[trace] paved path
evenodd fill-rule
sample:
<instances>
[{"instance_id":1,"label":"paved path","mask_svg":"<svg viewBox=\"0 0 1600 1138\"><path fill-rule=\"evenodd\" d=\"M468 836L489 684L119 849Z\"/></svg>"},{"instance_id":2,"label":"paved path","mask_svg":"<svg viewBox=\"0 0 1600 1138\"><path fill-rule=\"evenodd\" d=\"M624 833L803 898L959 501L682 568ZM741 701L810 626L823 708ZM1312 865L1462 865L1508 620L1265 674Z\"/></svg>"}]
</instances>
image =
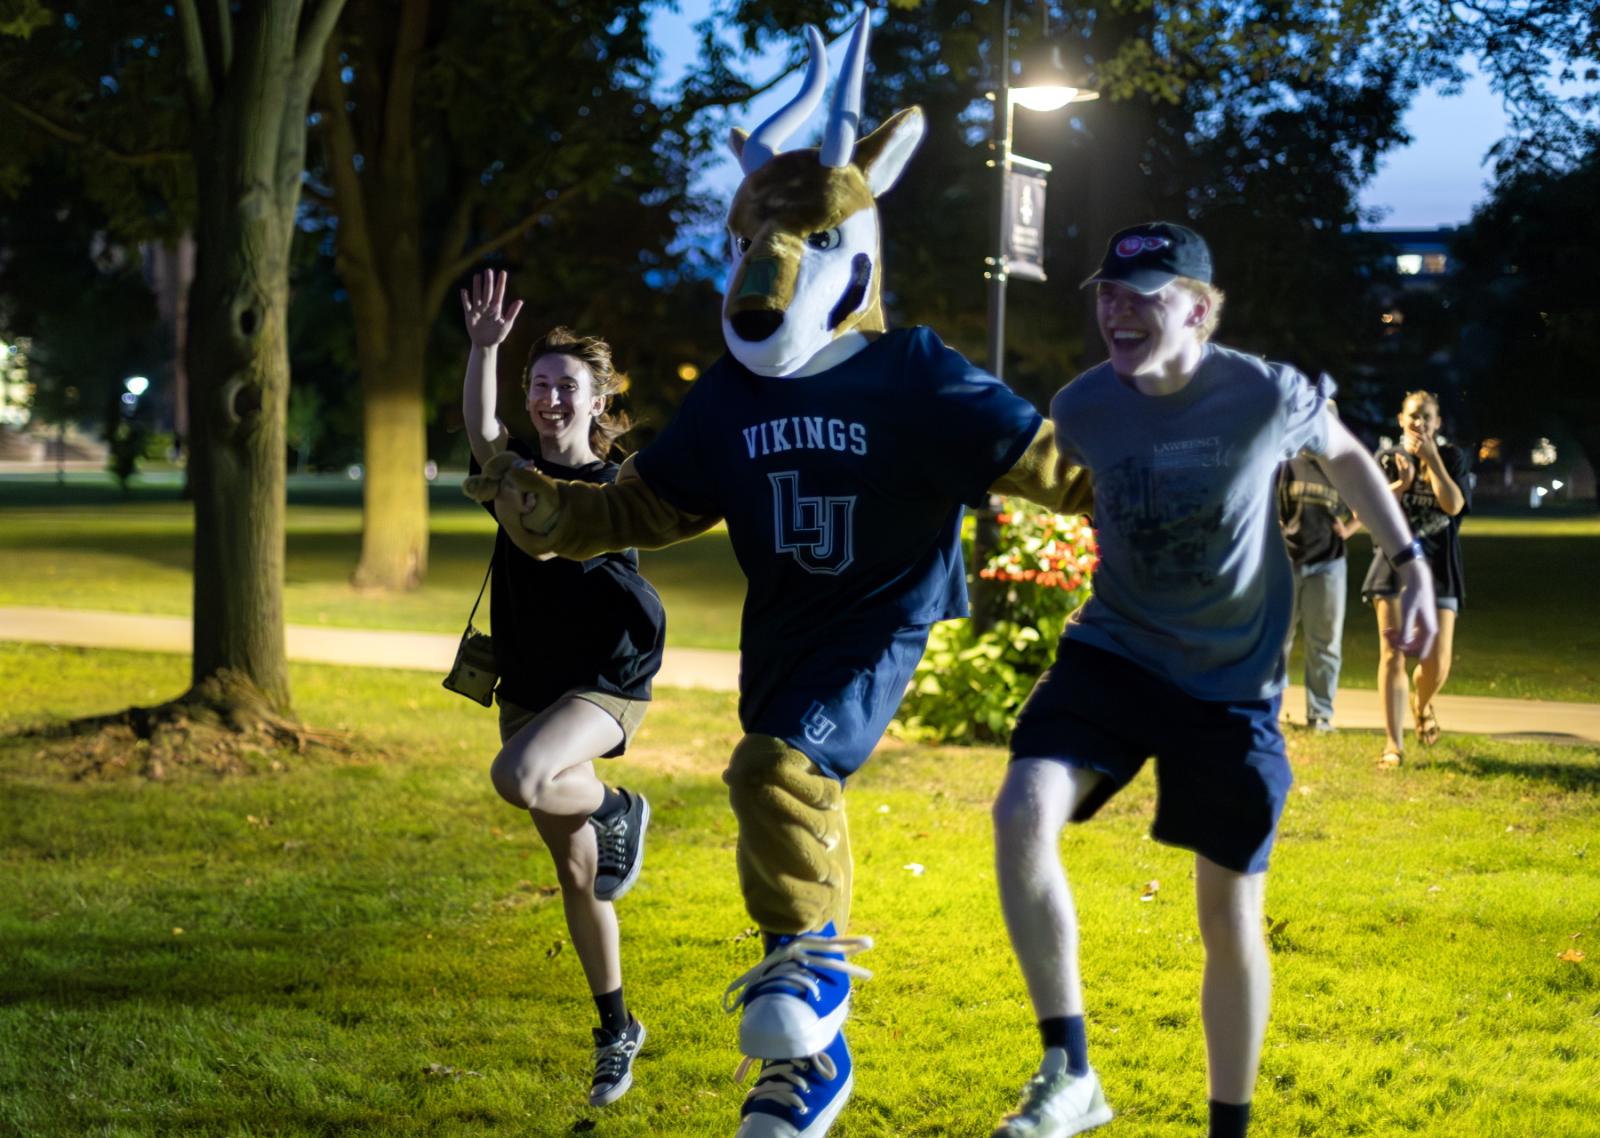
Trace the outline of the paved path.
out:
<instances>
[{"instance_id":1,"label":"paved path","mask_svg":"<svg viewBox=\"0 0 1600 1138\"><path fill-rule=\"evenodd\" d=\"M0 607L0 640L189 654L193 643L189 618L39 607ZM320 663L398 668L435 672L442 677L452 665L459 640L459 635L290 625L285 629L289 659ZM662 685L734 691L737 681L738 657L736 652L669 647L658 680Z\"/></svg>"},{"instance_id":2,"label":"paved path","mask_svg":"<svg viewBox=\"0 0 1600 1138\"><path fill-rule=\"evenodd\" d=\"M191 649L190 621L186 618L48 608L0 607L0 640L185 653ZM1509 699L1445 694L1436 700L1436 709L1445 731L1508 737L1533 737L1600 743L1600 704ZM452 663L459 637L448 634L364 630L292 625L286 631L290 659L333 664L388 667L444 673ZM668 647L658 679L662 685L733 691L738 680L738 654L728 651ZM1380 728L1381 712L1374 689L1342 689L1337 700L1337 722L1342 728ZM1285 692L1284 705L1293 721L1303 722L1304 694L1293 686Z\"/></svg>"}]
</instances>

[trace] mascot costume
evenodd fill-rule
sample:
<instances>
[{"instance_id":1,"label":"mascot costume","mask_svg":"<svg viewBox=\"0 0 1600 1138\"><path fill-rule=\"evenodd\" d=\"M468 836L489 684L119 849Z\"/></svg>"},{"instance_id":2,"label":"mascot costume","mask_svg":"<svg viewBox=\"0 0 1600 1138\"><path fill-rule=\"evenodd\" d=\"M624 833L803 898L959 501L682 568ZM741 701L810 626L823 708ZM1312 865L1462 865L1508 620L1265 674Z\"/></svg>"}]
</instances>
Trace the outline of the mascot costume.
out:
<instances>
[{"instance_id":1,"label":"mascot costume","mask_svg":"<svg viewBox=\"0 0 1600 1138\"><path fill-rule=\"evenodd\" d=\"M852 868L842 790L888 727L935 622L966 615L967 595L959 533L963 504L980 505L990 493L1020 495L1059 512L1080 512L1091 501L1087 475L1058 456L1051 425L1028 403L921 328L887 330L882 305L878 198L896 182L925 132L920 108L905 109L857 140L868 26L864 12L855 27L820 148L779 150L821 101L828 72L822 37L809 27L810 67L799 95L748 136L736 129L730 141L745 173L727 216L732 267L722 312L727 354L693 385L670 425L608 485L553 481L504 453L466 487L470 496L486 500L507 486L523 493L523 525L549 553L579 560L624 547L659 548L724 520L747 585L741 632L740 716L743 732L723 774L738 823L737 867L747 911L763 933L766 958L727 988L725 1008L740 1012L740 1051L763 1066L742 1108L738 1138L822 1138L851 1092L852 1064L843 1033L852 979L871 975L849 959L872 943L846 934Z\"/></svg>"}]
</instances>

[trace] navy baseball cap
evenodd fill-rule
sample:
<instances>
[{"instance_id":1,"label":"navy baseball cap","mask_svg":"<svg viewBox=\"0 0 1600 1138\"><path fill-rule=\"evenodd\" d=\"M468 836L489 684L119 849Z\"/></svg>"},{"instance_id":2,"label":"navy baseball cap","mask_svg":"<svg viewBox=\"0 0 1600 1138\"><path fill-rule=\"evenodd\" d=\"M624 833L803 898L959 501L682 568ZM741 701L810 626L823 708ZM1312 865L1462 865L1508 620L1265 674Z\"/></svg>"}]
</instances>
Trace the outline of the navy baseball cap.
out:
<instances>
[{"instance_id":1,"label":"navy baseball cap","mask_svg":"<svg viewBox=\"0 0 1600 1138\"><path fill-rule=\"evenodd\" d=\"M1199 234L1184 226L1167 222L1152 222L1121 230L1111 238L1099 270L1085 281L1081 287L1100 281L1116 282L1147 296L1157 292L1179 276L1207 283L1212 281L1212 260L1208 246Z\"/></svg>"}]
</instances>

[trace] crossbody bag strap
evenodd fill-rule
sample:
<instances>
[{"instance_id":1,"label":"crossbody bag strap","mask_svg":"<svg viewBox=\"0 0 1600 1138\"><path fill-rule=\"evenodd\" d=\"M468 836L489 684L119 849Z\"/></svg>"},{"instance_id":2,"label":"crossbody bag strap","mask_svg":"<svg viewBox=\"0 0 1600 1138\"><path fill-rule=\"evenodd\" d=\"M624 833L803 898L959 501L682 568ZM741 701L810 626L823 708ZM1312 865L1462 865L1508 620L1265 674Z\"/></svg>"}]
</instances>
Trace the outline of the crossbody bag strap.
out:
<instances>
[{"instance_id":1,"label":"crossbody bag strap","mask_svg":"<svg viewBox=\"0 0 1600 1138\"><path fill-rule=\"evenodd\" d=\"M478 595L471 610L467 624L468 630L472 629L474 620L483 596L490 581L494 564L494 554L492 554Z\"/></svg>"}]
</instances>

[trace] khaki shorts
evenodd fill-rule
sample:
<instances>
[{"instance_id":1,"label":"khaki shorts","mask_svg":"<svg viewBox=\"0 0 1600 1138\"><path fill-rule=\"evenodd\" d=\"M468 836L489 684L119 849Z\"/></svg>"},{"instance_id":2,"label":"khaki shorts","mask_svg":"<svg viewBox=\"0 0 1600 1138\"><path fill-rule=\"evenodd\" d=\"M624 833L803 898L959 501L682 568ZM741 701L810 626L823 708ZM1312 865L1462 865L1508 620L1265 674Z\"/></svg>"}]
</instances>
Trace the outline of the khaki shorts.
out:
<instances>
[{"instance_id":1,"label":"khaki shorts","mask_svg":"<svg viewBox=\"0 0 1600 1138\"><path fill-rule=\"evenodd\" d=\"M623 739L617 746L600 757L611 758L622 755L642 723L650 701L637 700L592 689L575 689L566 693L555 702L567 699L580 699L595 705L616 721L623 734ZM499 706L499 724L502 743L507 741L542 712L527 709L496 695Z\"/></svg>"}]
</instances>

